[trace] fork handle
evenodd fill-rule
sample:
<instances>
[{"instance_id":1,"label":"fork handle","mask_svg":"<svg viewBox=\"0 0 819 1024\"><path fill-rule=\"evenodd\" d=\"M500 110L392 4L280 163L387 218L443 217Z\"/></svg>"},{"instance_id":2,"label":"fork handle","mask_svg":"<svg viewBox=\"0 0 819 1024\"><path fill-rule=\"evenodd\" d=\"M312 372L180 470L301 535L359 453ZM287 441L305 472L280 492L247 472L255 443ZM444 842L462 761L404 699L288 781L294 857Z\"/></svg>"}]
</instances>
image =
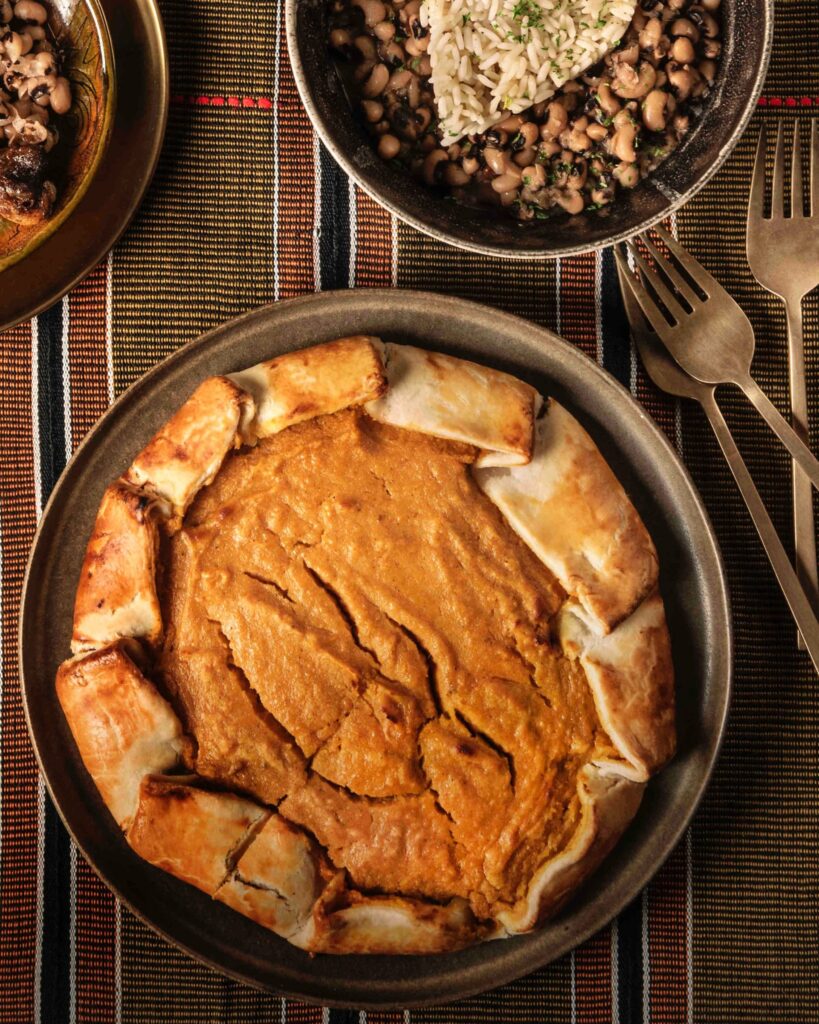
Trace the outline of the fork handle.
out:
<instances>
[{"instance_id":1,"label":"fork handle","mask_svg":"<svg viewBox=\"0 0 819 1024\"><path fill-rule=\"evenodd\" d=\"M757 489L712 393L702 398L701 403L748 509L774 572L812 660L815 669L819 673L819 624L806 594L800 583Z\"/></svg>"},{"instance_id":2,"label":"fork handle","mask_svg":"<svg viewBox=\"0 0 819 1024\"><path fill-rule=\"evenodd\" d=\"M794 463L792 473L793 511L795 547L795 567L798 576L815 610L819 605L817 598L817 561L814 518L813 495L810 482L798 466ZM808 412L806 388L801 296L793 296L785 299L788 336L791 413L792 427L807 445L809 437ZM799 645L803 646L800 634Z\"/></svg>"},{"instance_id":3,"label":"fork handle","mask_svg":"<svg viewBox=\"0 0 819 1024\"><path fill-rule=\"evenodd\" d=\"M783 444L799 467L805 472L813 486L819 488L819 463L810 450L750 376L737 378L735 383L740 387L772 430Z\"/></svg>"}]
</instances>

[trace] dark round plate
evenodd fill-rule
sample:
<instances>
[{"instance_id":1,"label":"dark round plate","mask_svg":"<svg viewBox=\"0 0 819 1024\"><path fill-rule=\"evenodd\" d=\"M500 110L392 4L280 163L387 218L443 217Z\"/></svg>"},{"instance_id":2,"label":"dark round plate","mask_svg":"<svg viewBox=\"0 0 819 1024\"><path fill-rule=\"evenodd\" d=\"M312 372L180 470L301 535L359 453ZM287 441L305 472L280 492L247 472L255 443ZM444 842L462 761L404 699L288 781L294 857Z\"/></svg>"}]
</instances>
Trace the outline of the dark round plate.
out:
<instances>
[{"instance_id":1,"label":"dark round plate","mask_svg":"<svg viewBox=\"0 0 819 1024\"><path fill-rule=\"evenodd\" d=\"M730 697L731 633L727 593L717 545L705 511L683 466L655 424L617 382L581 353L551 333L519 319L473 303L426 293L369 289L310 296L263 308L193 341L148 373L118 400L86 438L53 491L33 547L22 602L20 651L26 713L40 765L59 813L93 867L134 912L172 942L225 973L253 985L315 1002L373 1008L446 1002L496 986L527 973L568 951L607 923L644 887L680 838L703 792L718 750ZM679 750L677 757L649 786L639 814L605 865L560 915L532 935L489 943L458 953L426 957L309 956L193 888L150 866L130 851L80 761L55 695L54 678L58 664L68 653L73 599L84 550L104 486L119 473L197 384L208 375L233 371L282 352L350 333L367 333L449 352L510 370L567 405L589 430L642 514L658 548L677 675Z\"/></svg>"},{"instance_id":2,"label":"dark round plate","mask_svg":"<svg viewBox=\"0 0 819 1024\"><path fill-rule=\"evenodd\" d=\"M695 123L678 148L634 190L622 189L613 203L599 214L590 212L523 223L507 215L454 202L441 191L425 187L398 164L380 159L363 124L354 113L328 48L330 5L324 0L285 0L288 50L298 90L315 130L338 163L377 202L412 226L441 241L479 253L518 259L542 259L570 255L609 245L642 231L674 212L711 178L736 144L754 112L765 78L773 36L774 0L721 0L724 46L715 85Z\"/></svg>"},{"instance_id":3,"label":"dark round plate","mask_svg":"<svg viewBox=\"0 0 819 1024\"><path fill-rule=\"evenodd\" d=\"M116 111L111 136L105 153L86 194L63 225L55 233L21 261L3 271L0 292L0 332L44 310L71 289L103 259L130 223L151 181L158 159L166 127L169 94L167 53L161 16L154 0L101 0L112 42L118 90Z\"/></svg>"}]
</instances>

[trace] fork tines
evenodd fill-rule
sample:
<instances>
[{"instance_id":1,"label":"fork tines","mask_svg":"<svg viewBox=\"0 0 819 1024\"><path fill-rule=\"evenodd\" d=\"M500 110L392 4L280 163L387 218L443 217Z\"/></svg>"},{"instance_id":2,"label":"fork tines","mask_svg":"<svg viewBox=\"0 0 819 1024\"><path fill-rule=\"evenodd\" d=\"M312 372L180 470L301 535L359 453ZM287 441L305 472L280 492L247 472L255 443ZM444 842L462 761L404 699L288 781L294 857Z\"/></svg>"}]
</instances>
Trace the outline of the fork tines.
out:
<instances>
[{"instance_id":1,"label":"fork tines","mask_svg":"<svg viewBox=\"0 0 819 1024\"><path fill-rule=\"evenodd\" d=\"M706 300L721 288L713 277L662 226L656 226L654 230L670 255L665 255L647 232L626 241L624 246L618 246L615 255L625 273L625 279L651 325L658 334L664 334L678 326ZM638 269L639 279L631 273L624 254L625 247ZM635 244L637 238L650 255L654 265L654 269Z\"/></svg>"},{"instance_id":2,"label":"fork tines","mask_svg":"<svg viewBox=\"0 0 819 1024\"><path fill-rule=\"evenodd\" d=\"M785 138L784 123L780 121L777 128L770 208L770 214L765 215L765 195L766 161L768 145L768 131L764 121L760 131L752 180L748 213L749 223L756 219L779 219L785 217L819 216L819 122L812 118L809 133L809 181L808 206L805 210L803 186L802 133L800 120L795 122L791 150L791 191L789 204L785 204Z\"/></svg>"}]
</instances>

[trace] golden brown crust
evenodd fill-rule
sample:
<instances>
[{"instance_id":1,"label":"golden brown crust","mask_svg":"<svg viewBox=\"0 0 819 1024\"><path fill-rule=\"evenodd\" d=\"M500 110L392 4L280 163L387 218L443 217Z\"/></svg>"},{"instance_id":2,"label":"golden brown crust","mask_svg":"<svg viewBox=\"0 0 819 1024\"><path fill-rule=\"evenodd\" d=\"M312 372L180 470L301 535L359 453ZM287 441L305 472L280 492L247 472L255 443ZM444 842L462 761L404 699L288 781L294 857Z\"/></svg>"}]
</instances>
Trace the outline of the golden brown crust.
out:
<instances>
[{"instance_id":1,"label":"golden brown crust","mask_svg":"<svg viewBox=\"0 0 819 1024\"><path fill-rule=\"evenodd\" d=\"M218 376L206 380L159 431L134 461L125 475L125 479L136 487L159 496L170 503L176 515L182 516L196 493L213 480L228 452L240 443L239 439L243 426L252 420L255 410L252 397L227 378Z\"/></svg>"},{"instance_id":2,"label":"golden brown crust","mask_svg":"<svg viewBox=\"0 0 819 1024\"><path fill-rule=\"evenodd\" d=\"M367 413L380 422L470 444L482 450L475 465L495 466L521 464L529 461L532 451L534 418L539 407L540 397L529 385L507 374L479 364L410 346L385 343L384 348L389 388L383 396L367 405Z\"/></svg>"},{"instance_id":3,"label":"golden brown crust","mask_svg":"<svg viewBox=\"0 0 819 1024\"><path fill-rule=\"evenodd\" d=\"M299 829L295 828L279 815L273 813L238 860L229 876L215 894L216 898L265 927L288 939L304 928L312 919L313 909L327 883L336 873L329 869L316 845Z\"/></svg>"},{"instance_id":4,"label":"golden brown crust","mask_svg":"<svg viewBox=\"0 0 819 1024\"><path fill-rule=\"evenodd\" d=\"M58 671L56 686L58 698L86 768L93 779L111 813L124 830L128 827L135 811L140 783L145 774L165 771L177 764L185 741L180 723L170 706L140 671L130 656L124 642L117 642L110 647L64 662Z\"/></svg>"},{"instance_id":5,"label":"golden brown crust","mask_svg":"<svg viewBox=\"0 0 819 1024\"><path fill-rule=\"evenodd\" d=\"M526 898L498 915L498 920L511 935L535 929L555 912L596 869L613 847L636 813L643 795L643 786L609 770L589 764L582 771L578 780L578 793L583 808L580 824L571 840L561 853L544 864L532 878Z\"/></svg>"},{"instance_id":6,"label":"golden brown crust","mask_svg":"<svg viewBox=\"0 0 819 1024\"><path fill-rule=\"evenodd\" d=\"M127 834L127 840L134 851L152 864L213 896L223 883L256 831L266 820L268 813L264 808L232 794L199 788L195 777L145 776L140 787L137 809Z\"/></svg>"},{"instance_id":7,"label":"golden brown crust","mask_svg":"<svg viewBox=\"0 0 819 1024\"><path fill-rule=\"evenodd\" d=\"M513 528L556 576L563 587L578 603L578 611L595 631L605 634L629 614L657 584L658 564L655 548L634 506L589 435L566 410L550 399L547 410L537 422L535 448L531 462L523 466L474 470L481 489L494 501Z\"/></svg>"},{"instance_id":8,"label":"golden brown crust","mask_svg":"<svg viewBox=\"0 0 819 1024\"><path fill-rule=\"evenodd\" d=\"M121 481L117 481L105 491L86 551L75 601L72 649L75 653L95 649L124 637L144 638L150 643L158 642L162 634L162 621L156 590L156 563L159 539L157 521L161 511L156 501Z\"/></svg>"},{"instance_id":9,"label":"golden brown crust","mask_svg":"<svg viewBox=\"0 0 819 1024\"><path fill-rule=\"evenodd\" d=\"M256 415L244 430L244 440L249 441L269 436L301 421L336 412L342 409L363 404L381 395L387 386L378 340L367 336L351 336L289 353L230 375L230 379L255 399Z\"/></svg>"},{"instance_id":10,"label":"golden brown crust","mask_svg":"<svg viewBox=\"0 0 819 1024\"><path fill-rule=\"evenodd\" d=\"M589 630L569 604L561 612L558 630L561 642L566 653L579 659L585 670L602 725L626 763L617 765L620 772L638 781L646 780L669 760L675 752L674 672L662 598L655 592L606 637L600 637Z\"/></svg>"},{"instance_id":11,"label":"golden brown crust","mask_svg":"<svg viewBox=\"0 0 819 1024\"><path fill-rule=\"evenodd\" d=\"M383 954L426 955L457 950L488 936L492 928L476 920L465 900L455 899L443 906L397 896L371 896L343 888L343 882L338 877L316 904L311 922L290 940L312 952L339 954Z\"/></svg>"},{"instance_id":12,"label":"golden brown crust","mask_svg":"<svg viewBox=\"0 0 819 1024\"><path fill-rule=\"evenodd\" d=\"M673 672L653 544L629 499L586 432L554 401L536 422L541 398L528 384L491 369L435 353L357 336L294 352L238 373L205 381L104 495L87 551L76 599L73 650L92 653L65 663L58 672L57 692L85 763L135 852L310 952L427 954L458 949L498 934L528 931L553 914L608 853L638 809L644 783L674 752ZM479 485L546 568L529 556L533 568L547 576L556 602L569 595L556 620L559 641L572 663L551 684L577 688L603 737L564 777L563 792L546 770L537 772L556 807L564 806L563 833L550 833L552 857L538 837L521 883L494 903L432 902L421 886L405 887L406 877L376 890L410 895L378 895L330 850L338 871L312 837L281 815L294 816L316 787L304 785L280 803L280 814L231 793L213 791L200 778L156 775L175 767L187 742L175 714L128 655L128 636L158 645L164 631L155 587L160 523L175 529L199 490L214 480L231 448L277 433L300 422L364 404L366 411L355 416L373 431L382 423L472 445L462 453ZM494 768L492 795L502 792L517 750L510 732L496 752L472 735L438 735L431 725L424 733L425 769L439 780L435 792L397 798L431 802L447 838L460 813L437 810L453 793L451 750L477 766L481 752ZM249 595L263 594L280 619L294 617L296 579L277 586L273 564L244 573L219 617L229 658L248 662L251 680L266 678L265 667L243 658L242 631L232 630L231 604L254 611ZM312 751L326 804L347 800L349 779L333 775L340 748L353 755L372 733L372 724L346 707L337 734ZM514 681L494 678L483 682L500 703L474 727L489 736L521 710L510 699ZM481 866L486 880L500 886L509 852L503 844ZM545 717L555 706L536 693L534 675L523 692ZM371 829L365 797L357 806L353 794L348 801L361 814L363 835ZM353 590L334 612L344 619L356 605ZM579 738L579 704L563 726ZM519 763L516 802L527 802ZM370 780L355 778L356 791L371 794ZM369 662L371 697L382 695ZM499 924L479 921L493 907ZM532 671L524 643L519 660ZM367 640L354 665L371 653ZM314 631L299 629L316 649ZM259 699L248 681L247 701ZM385 811L383 834L393 836ZM507 825L518 828L515 810Z\"/></svg>"}]
</instances>

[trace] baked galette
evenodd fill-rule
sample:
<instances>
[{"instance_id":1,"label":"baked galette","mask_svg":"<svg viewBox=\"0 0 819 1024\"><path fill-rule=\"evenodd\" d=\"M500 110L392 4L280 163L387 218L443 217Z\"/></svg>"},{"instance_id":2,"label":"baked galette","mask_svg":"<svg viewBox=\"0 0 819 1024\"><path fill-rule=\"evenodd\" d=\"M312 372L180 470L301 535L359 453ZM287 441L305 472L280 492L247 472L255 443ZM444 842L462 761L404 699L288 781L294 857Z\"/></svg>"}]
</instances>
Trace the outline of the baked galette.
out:
<instances>
[{"instance_id":1,"label":"baked galette","mask_svg":"<svg viewBox=\"0 0 819 1024\"><path fill-rule=\"evenodd\" d=\"M589 436L564 408L511 375L448 356L360 335L322 344L204 382L104 494L87 550L76 597L72 651L56 677L59 698L86 767L131 847L141 856L308 951L332 953L431 953L532 930L562 904L608 853L637 810L647 778L671 757L675 744L673 674L655 548L631 502Z\"/></svg>"}]
</instances>

